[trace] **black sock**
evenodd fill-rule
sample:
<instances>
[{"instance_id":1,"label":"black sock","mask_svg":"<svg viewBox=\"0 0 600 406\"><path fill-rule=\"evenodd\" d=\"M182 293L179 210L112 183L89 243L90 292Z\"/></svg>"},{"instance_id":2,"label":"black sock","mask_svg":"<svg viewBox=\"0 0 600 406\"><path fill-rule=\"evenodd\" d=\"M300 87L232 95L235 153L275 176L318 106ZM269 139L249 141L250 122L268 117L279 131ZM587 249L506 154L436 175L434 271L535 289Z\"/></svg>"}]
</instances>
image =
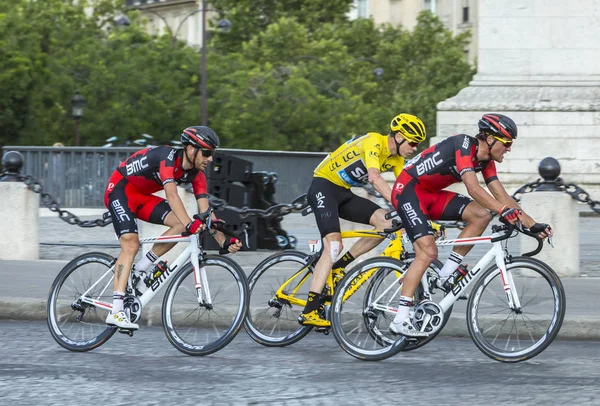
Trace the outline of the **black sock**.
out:
<instances>
[{"instance_id":1,"label":"black sock","mask_svg":"<svg viewBox=\"0 0 600 406\"><path fill-rule=\"evenodd\" d=\"M314 310L318 310L321 303L321 301L322 295L318 293L310 291L308 295L307 302L307 303L303 312L305 314L312 312Z\"/></svg>"},{"instance_id":2,"label":"black sock","mask_svg":"<svg viewBox=\"0 0 600 406\"><path fill-rule=\"evenodd\" d=\"M352 254L348 250L343 256L343 257L338 260L333 264L332 269L342 268L344 269L348 265L355 259Z\"/></svg>"}]
</instances>

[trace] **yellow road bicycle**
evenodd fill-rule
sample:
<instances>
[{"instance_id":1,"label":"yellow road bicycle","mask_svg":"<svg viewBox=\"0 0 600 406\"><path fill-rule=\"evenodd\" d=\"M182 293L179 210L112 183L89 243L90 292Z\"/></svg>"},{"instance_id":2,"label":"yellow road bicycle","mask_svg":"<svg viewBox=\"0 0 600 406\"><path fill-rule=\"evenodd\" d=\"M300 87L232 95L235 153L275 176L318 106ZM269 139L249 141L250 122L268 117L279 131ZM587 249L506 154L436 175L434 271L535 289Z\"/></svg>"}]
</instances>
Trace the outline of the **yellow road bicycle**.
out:
<instances>
[{"instance_id":1,"label":"yellow road bicycle","mask_svg":"<svg viewBox=\"0 0 600 406\"><path fill-rule=\"evenodd\" d=\"M248 278L250 290L249 308L244 325L247 332L255 341L265 346L280 347L292 344L300 340L312 330L313 326L302 326L296 321L305 306L314 267L322 254L322 248L310 254L295 250L287 250L270 256L257 265ZM389 239L389 244L380 255L396 263L394 272L400 277L408 268L414 257L414 253L406 251L404 247L408 240L402 232L402 223L395 219L391 228L382 231L374 230L363 230L345 231L341 233L342 239L368 237ZM377 344L381 346L391 345L398 339L387 331L391 319L389 313L382 313L380 318L364 317L365 326ZM363 273L352 282L354 289L346 289L344 301L349 298L362 286L371 291L375 292L379 282L373 277L375 270L369 273ZM334 294L336 285L331 271L327 279L324 293L331 298ZM443 265L437 259L431 265L427 274L435 277ZM441 291L429 286L425 290L420 286L416 295L421 299L424 294L434 294ZM406 351L417 348L427 343L433 336L426 340L415 341L402 348ZM327 318L331 300L322 303L323 316ZM316 331L329 334L329 328L315 328ZM450 318L451 308L445 315L444 323ZM422 283L427 283L431 278L423 278ZM309 208L301 214L306 215L310 213Z\"/></svg>"}]
</instances>

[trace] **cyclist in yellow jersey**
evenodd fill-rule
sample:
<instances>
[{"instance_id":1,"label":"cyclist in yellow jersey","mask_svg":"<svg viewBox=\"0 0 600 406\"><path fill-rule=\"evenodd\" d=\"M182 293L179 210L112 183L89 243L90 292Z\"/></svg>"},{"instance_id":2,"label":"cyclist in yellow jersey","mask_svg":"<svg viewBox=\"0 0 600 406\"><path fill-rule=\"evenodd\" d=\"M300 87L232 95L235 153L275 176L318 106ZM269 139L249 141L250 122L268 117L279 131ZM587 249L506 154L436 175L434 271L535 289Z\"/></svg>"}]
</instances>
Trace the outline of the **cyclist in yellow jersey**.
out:
<instances>
[{"instance_id":1,"label":"cyclist in yellow jersey","mask_svg":"<svg viewBox=\"0 0 600 406\"><path fill-rule=\"evenodd\" d=\"M340 259L336 261L343 248L340 230L340 218L362 224L369 224L380 230L392 225L385 218L386 211L370 200L354 194L349 188L370 183L387 201L391 202L391 188L381 176L381 172L392 171L397 178L404 165L404 158L410 157L416 150L419 143L426 139L426 131L423 123L418 117L408 114L399 114L391 120L389 136L372 132L345 143L325 158L314 171L314 177L307 194L308 202L313 211L323 244L323 254L315 266L314 274L309 290L307 305L298 319L300 324L324 327L330 327L330 322L324 319L319 310L324 294L323 290L329 273L333 268L334 283L343 277L343 269L357 257L377 246L383 239L361 238Z\"/></svg>"}]
</instances>

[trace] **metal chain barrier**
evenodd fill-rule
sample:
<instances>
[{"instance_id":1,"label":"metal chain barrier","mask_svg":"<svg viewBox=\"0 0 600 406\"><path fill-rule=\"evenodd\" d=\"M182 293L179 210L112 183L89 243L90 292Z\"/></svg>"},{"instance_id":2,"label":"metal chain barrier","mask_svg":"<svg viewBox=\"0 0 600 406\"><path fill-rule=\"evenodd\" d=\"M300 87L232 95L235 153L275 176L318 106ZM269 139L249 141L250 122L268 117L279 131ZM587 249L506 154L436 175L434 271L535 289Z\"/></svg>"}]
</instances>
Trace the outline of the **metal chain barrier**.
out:
<instances>
[{"instance_id":1,"label":"metal chain barrier","mask_svg":"<svg viewBox=\"0 0 600 406\"><path fill-rule=\"evenodd\" d=\"M593 211L600 214L600 201L591 199L589 193L577 185L572 183L566 185L560 177L553 181L544 181L540 179L536 181L526 184L520 188L512 195L518 203L520 200L520 196L525 193L529 193L534 191L543 184L551 184L556 187L556 190L565 192L566 193L579 202L588 204Z\"/></svg>"},{"instance_id":2,"label":"metal chain barrier","mask_svg":"<svg viewBox=\"0 0 600 406\"><path fill-rule=\"evenodd\" d=\"M5 175L10 175L19 181L23 182L27 187L30 190L41 195L41 202L51 211L57 213L60 219L72 225L77 225L84 228L99 227L104 227L113 222L111 218L105 220L101 218L93 220L84 221L69 211L61 209L59 205L52 195L44 191L42 186L36 179L29 175L21 175L16 173L6 172L0 172L0 178Z\"/></svg>"},{"instance_id":3,"label":"metal chain barrier","mask_svg":"<svg viewBox=\"0 0 600 406\"><path fill-rule=\"evenodd\" d=\"M229 206L225 200L220 199L210 196L209 201L210 206L218 210L229 210L239 215L241 219L248 218L246 217L254 216L267 219L278 218L282 217L291 213L301 212L308 207L307 196L304 194L297 197L292 203L288 204L283 203L274 205L266 209L255 209L247 207L238 208L233 206Z\"/></svg>"}]
</instances>

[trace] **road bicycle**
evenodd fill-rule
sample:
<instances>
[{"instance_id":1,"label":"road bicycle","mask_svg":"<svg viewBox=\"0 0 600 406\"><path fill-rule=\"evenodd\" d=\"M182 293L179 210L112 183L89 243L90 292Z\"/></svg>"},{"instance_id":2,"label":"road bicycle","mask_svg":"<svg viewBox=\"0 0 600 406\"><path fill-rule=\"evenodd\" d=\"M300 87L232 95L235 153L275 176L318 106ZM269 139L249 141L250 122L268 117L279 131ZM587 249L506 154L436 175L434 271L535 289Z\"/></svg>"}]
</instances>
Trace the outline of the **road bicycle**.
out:
<instances>
[{"instance_id":1,"label":"road bicycle","mask_svg":"<svg viewBox=\"0 0 600 406\"><path fill-rule=\"evenodd\" d=\"M491 244L491 248L475 266L439 301L434 301L429 293L436 288L428 273L424 274L414 299L416 304L412 316L413 324L418 330L427 332L431 335L423 340L428 342L443 329L447 321L446 314L460 296L472 286L467 305L467 325L469 334L477 347L490 358L504 362L517 362L529 359L539 354L550 345L559 332L565 315L566 301L564 288L557 274L545 263L532 257L542 249L543 241L539 239L537 250L514 257L507 250L507 240L519 234L537 238L537 233L505 224L492 226L492 234L487 236L437 241L437 246L449 246ZM383 257L371 259L350 270L340 282L333 297L330 314L333 334L340 345L350 355L363 360L381 360L397 354L407 346L422 340L397 336L391 345L382 346L378 338L373 336L373 328L388 329L390 319L395 315L402 286L402 279L408 267L406 263ZM373 282L367 286L356 287L354 282L364 274L370 274ZM352 291L352 295L348 298L347 291Z\"/></svg>"},{"instance_id":2,"label":"road bicycle","mask_svg":"<svg viewBox=\"0 0 600 406\"><path fill-rule=\"evenodd\" d=\"M207 228L199 234L152 237L140 239L140 243L188 243L187 247L160 276L147 287L138 271L131 270L123 306L133 322L139 322L152 299L166 286L161 312L162 325L167 338L175 348L188 355L208 355L225 347L235 336L241 327L246 314L249 296L247 279L243 270L234 260L223 256L207 255L202 248L202 236L212 227L229 234L227 229L211 221L212 209L195 217L207 224ZM111 312L115 257L104 253L91 252L73 259L62 269L51 287L47 305L47 321L51 335L59 345L71 351L82 352L97 348L111 338L118 328L105 324L106 312ZM132 337L134 331L118 329Z\"/></svg>"},{"instance_id":3,"label":"road bicycle","mask_svg":"<svg viewBox=\"0 0 600 406\"><path fill-rule=\"evenodd\" d=\"M300 326L297 319L306 304L312 272L322 253L322 247L319 247L320 240L309 241L312 253L308 254L300 251L288 250L272 255L258 264L248 277L250 290L249 310L244 325L247 332L256 342L266 346L280 347L292 344L302 339L312 330L313 326ZM363 237L388 239L389 243L380 256L405 260L403 264L410 264L415 254L404 250L406 238L399 220L394 220L393 227L382 231L368 230L345 231L341 233L342 239ZM326 281L325 294L330 298L325 300L322 307L323 317L327 318L331 295L335 292L336 282L331 271ZM379 330L375 325L372 333L379 341L380 345L390 345L398 339L386 330ZM437 259L430 265L429 272L436 275L443 265ZM361 286L371 278L371 274L364 274L354 282ZM418 342L405 346L404 350L416 349L425 343ZM316 327L316 331L328 334L330 329ZM301 214L305 216L312 212L309 206ZM446 314L446 320L450 317L451 308ZM389 317L386 313L383 317Z\"/></svg>"}]
</instances>

